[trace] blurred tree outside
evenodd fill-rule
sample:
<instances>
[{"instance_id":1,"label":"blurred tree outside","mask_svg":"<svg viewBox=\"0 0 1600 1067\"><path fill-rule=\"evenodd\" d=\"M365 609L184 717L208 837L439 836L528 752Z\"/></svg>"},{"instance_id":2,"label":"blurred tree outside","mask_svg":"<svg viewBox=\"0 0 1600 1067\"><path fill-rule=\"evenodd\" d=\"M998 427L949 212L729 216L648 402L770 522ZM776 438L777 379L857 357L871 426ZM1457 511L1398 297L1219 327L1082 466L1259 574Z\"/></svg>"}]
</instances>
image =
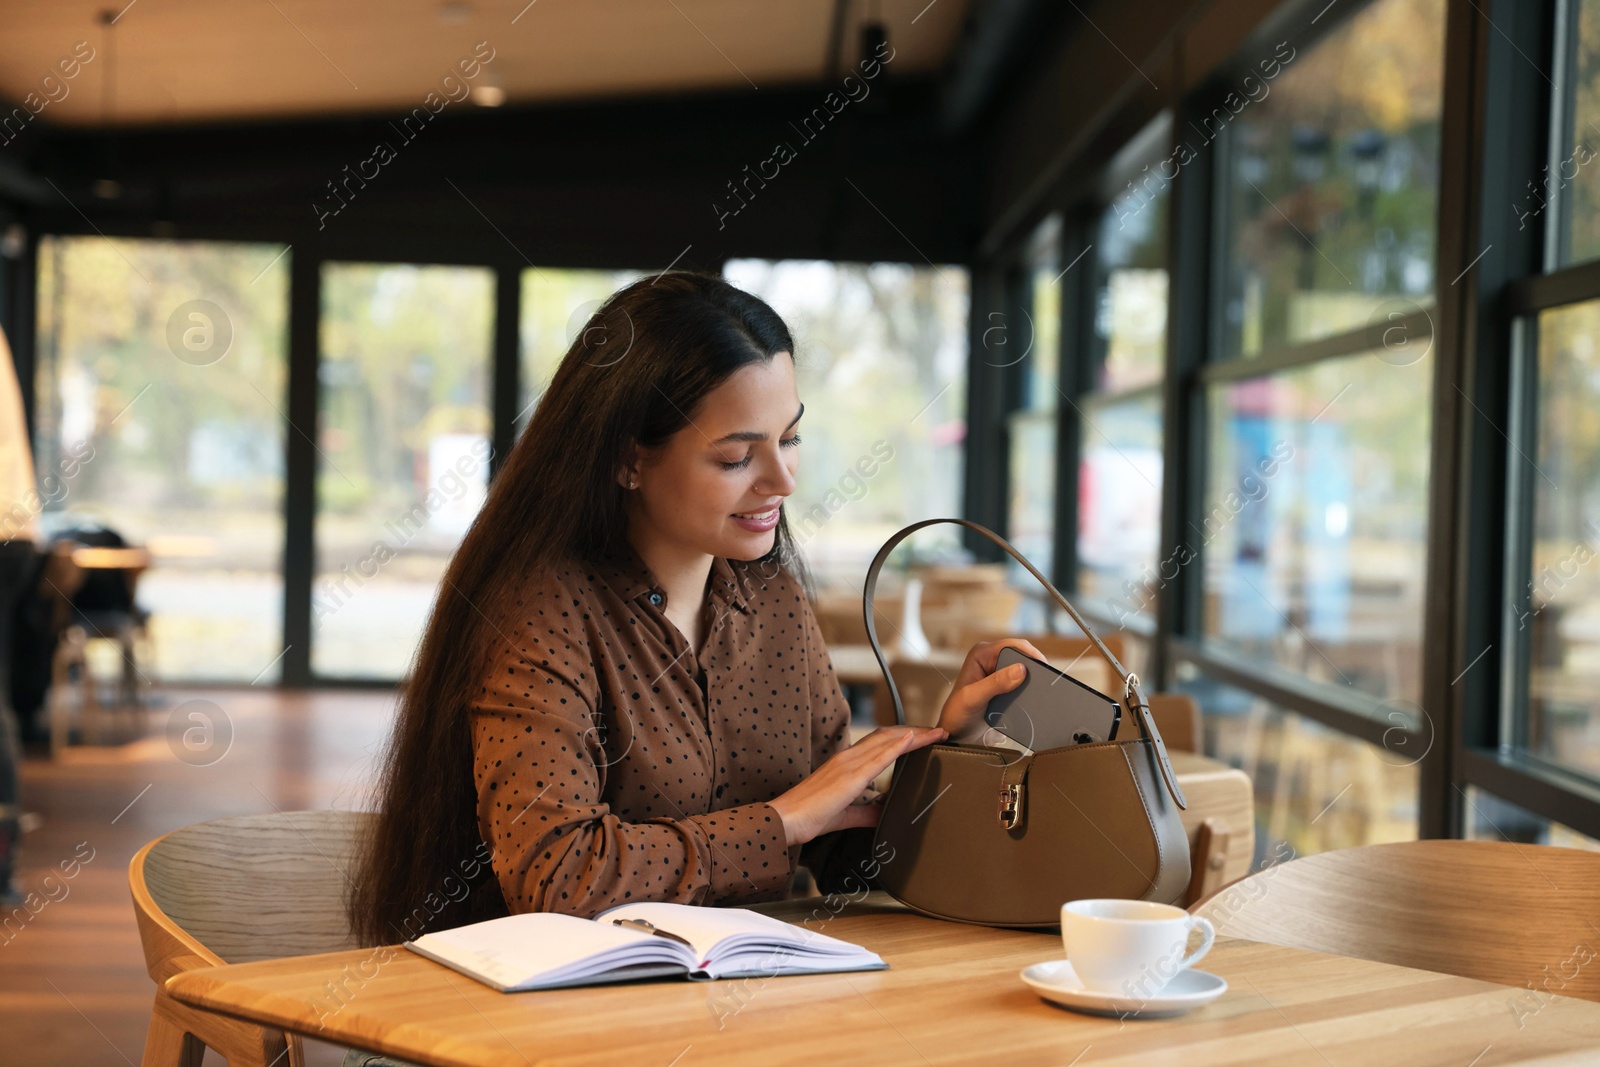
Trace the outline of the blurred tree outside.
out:
<instances>
[{"instance_id":1,"label":"blurred tree outside","mask_svg":"<svg viewBox=\"0 0 1600 1067\"><path fill-rule=\"evenodd\" d=\"M492 358L494 276L488 268L404 264L330 263L323 267L321 331L319 460L312 664L316 673L342 677L399 678L407 672L444 570L486 494L491 420L488 399Z\"/></svg>"},{"instance_id":2,"label":"blurred tree outside","mask_svg":"<svg viewBox=\"0 0 1600 1067\"><path fill-rule=\"evenodd\" d=\"M576 337L600 305L617 291L650 272L634 270L598 270L530 268L521 273L522 304L520 328L521 379L516 430L519 435L537 401ZM628 338L607 338L606 342L626 347Z\"/></svg>"},{"instance_id":3,"label":"blurred tree outside","mask_svg":"<svg viewBox=\"0 0 1600 1067\"><path fill-rule=\"evenodd\" d=\"M1540 755L1600 780L1600 614L1600 349L1600 302L1590 301L1547 310L1538 317L1537 412L1532 424L1536 445L1529 450L1523 480L1531 492L1533 512L1530 569L1511 608L1512 622L1528 645L1529 681L1526 747Z\"/></svg>"},{"instance_id":4,"label":"blurred tree outside","mask_svg":"<svg viewBox=\"0 0 1600 1067\"><path fill-rule=\"evenodd\" d=\"M1435 281L1439 131L1443 65L1443 0L1378 0L1288 62L1263 99L1248 105L1227 129L1230 266L1226 312L1229 355L1255 356L1265 349L1362 328L1387 300L1419 307L1431 304Z\"/></svg>"},{"instance_id":5,"label":"blurred tree outside","mask_svg":"<svg viewBox=\"0 0 1600 1067\"><path fill-rule=\"evenodd\" d=\"M281 650L281 560L288 257L281 246L46 236L39 247L36 463L43 491L76 453L92 457L52 497L41 522L46 532L87 525L106 525L153 552L155 564L140 582L139 601L151 609L155 661L146 672L161 679L248 681L271 666Z\"/></svg>"},{"instance_id":6,"label":"blurred tree outside","mask_svg":"<svg viewBox=\"0 0 1600 1067\"><path fill-rule=\"evenodd\" d=\"M1564 222L1569 243L1567 262L1576 263L1600 256L1600 0L1581 0L1577 13L1577 38L1575 52L1575 68L1568 77L1573 87L1572 111L1565 171L1557 168L1545 178L1554 185L1566 184L1563 202L1568 213Z\"/></svg>"},{"instance_id":7,"label":"blurred tree outside","mask_svg":"<svg viewBox=\"0 0 1600 1067\"><path fill-rule=\"evenodd\" d=\"M805 406L797 490L786 504L788 519L820 589L834 587L858 592L873 553L899 528L918 519L960 515L967 355L968 278L964 269L887 263L733 260L724 269L728 281L765 299L784 318L795 338L799 393ZM896 551L896 556L958 551L959 528L945 525L924 531ZM893 454L886 462L880 458L885 445Z\"/></svg>"}]
</instances>

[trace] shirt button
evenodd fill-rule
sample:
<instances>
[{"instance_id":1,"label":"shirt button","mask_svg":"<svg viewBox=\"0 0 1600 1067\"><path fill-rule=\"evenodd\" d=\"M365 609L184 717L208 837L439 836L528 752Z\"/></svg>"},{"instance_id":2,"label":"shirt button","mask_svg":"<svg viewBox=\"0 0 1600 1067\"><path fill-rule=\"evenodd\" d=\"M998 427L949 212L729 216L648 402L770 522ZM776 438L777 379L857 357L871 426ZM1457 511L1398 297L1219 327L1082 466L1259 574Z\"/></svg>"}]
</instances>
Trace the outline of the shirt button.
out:
<instances>
[{"instance_id":1,"label":"shirt button","mask_svg":"<svg viewBox=\"0 0 1600 1067\"><path fill-rule=\"evenodd\" d=\"M663 602L663 596L658 592L652 592L648 598L651 603L656 606L660 606Z\"/></svg>"}]
</instances>

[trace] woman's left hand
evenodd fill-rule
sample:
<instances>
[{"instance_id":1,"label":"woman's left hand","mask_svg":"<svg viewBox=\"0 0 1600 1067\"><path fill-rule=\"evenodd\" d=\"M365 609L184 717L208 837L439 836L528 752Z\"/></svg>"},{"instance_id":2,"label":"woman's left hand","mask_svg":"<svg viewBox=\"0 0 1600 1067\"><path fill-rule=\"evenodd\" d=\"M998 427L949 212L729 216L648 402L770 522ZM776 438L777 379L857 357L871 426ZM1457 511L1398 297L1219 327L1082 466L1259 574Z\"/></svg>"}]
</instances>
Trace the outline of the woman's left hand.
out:
<instances>
[{"instance_id":1,"label":"woman's left hand","mask_svg":"<svg viewBox=\"0 0 1600 1067\"><path fill-rule=\"evenodd\" d=\"M1004 671L996 672L997 658L1002 648L1012 647L1039 660L1047 660L1046 656L1026 640L1011 638L1004 639L976 644L968 653L954 683L954 688L941 710L937 725L947 730L952 739L969 735L982 720L982 715L990 700L1002 693L1012 690L1023 681L1026 671L1020 663Z\"/></svg>"}]
</instances>

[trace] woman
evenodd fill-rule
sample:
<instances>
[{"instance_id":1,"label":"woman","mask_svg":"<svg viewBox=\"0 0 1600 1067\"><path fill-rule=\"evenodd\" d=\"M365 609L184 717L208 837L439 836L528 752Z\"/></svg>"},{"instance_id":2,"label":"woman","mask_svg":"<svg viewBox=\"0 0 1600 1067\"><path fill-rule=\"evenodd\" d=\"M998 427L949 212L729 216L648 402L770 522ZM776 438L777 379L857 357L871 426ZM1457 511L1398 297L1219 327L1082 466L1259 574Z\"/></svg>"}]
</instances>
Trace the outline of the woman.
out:
<instances>
[{"instance_id":1,"label":"woman","mask_svg":"<svg viewBox=\"0 0 1600 1067\"><path fill-rule=\"evenodd\" d=\"M806 595L807 583L780 505L795 489L801 414L790 333L769 306L714 276L672 272L634 283L602 305L569 350L444 576L384 760L379 818L355 878L350 917L361 942L375 946L510 912L549 910L588 916L632 900L731 905L783 897L799 862L828 890L866 858L880 809L869 786L901 754L952 735L969 736L987 700L1021 681L994 665L1002 642L980 645L968 655L937 727L887 727L849 745L849 715Z\"/></svg>"}]
</instances>

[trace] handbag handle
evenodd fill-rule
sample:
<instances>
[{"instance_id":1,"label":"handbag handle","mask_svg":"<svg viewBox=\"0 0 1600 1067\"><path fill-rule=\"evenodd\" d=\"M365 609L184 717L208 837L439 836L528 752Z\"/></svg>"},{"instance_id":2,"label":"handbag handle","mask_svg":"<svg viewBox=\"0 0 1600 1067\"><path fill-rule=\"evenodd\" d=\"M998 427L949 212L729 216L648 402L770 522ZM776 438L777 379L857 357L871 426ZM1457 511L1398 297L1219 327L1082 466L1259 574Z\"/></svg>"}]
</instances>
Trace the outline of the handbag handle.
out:
<instances>
[{"instance_id":1,"label":"handbag handle","mask_svg":"<svg viewBox=\"0 0 1600 1067\"><path fill-rule=\"evenodd\" d=\"M1112 667L1125 687L1121 702L1139 726L1142 735L1151 742L1159 770L1168 791L1179 808L1186 809L1187 803L1169 759L1165 745L1150 713L1149 706L1138 677L1125 669L1084 618L1032 563L1015 550L1006 540L980 524L961 518L933 518L912 523L891 536L878 551L868 568L863 595L865 623L870 644L884 676L894 708L896 724L905 725L903 705L876 631L874 603L877 580L883 563L895 547L912 533L926 526L943 523L957 524L985 536L1005 551L1037 579L1080 628L1096 649Z\"/></svg>"}]
</instances>

